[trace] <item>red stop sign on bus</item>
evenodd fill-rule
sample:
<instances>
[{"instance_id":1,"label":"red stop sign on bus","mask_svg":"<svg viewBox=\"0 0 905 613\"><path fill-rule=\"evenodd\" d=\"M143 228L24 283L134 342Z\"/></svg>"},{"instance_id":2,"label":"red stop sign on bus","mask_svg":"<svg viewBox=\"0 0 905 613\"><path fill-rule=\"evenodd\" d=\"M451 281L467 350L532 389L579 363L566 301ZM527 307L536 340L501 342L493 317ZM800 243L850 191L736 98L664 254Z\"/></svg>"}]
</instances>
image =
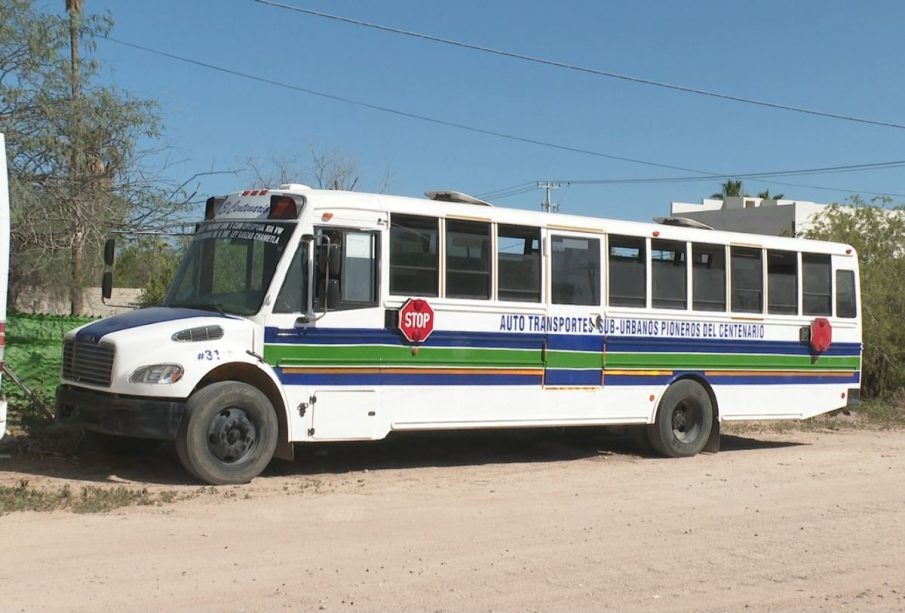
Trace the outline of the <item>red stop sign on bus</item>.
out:
<instances>
[{"instance_id":1,"label":"red stop sign on bus","mask_svg":"<svg viewBox=\"0 0 905 613\"><path fill-rule=\"evenodd\" d=\"M434 326L434 312L431 306L423 299L410 299L400 308L399 315L398 328L405 338L410 342L423 342L429 337L433 330Z\"/></svg>"}]
</instances>

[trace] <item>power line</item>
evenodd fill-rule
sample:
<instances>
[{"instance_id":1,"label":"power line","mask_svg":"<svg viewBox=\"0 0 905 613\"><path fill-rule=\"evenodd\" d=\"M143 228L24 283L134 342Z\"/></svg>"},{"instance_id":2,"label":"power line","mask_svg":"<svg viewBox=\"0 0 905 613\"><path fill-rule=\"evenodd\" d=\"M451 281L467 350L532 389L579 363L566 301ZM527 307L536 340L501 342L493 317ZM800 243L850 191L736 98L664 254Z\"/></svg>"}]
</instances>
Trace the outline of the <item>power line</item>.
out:
<instances>
[{"instance_id":1,"label":"power line","mask_svg":"<svg viewBox=\"0 0 905 613\"><path fill-rule=\"evenodd\" d=\"M501 132L436 118L311 89L272 79L228 68L114 38L106 35L103 39L126 47L215 71L334 101L434 124L523 143L602 158L656 167L702 174L713 174L712 172L617 155Z\"/></svg>"},{"instance_id":2,"label":"power line","mask_svg":"<svg viewBox=\"0 0 905 613\"><path fill-rule=\"evenodd\" d=\"M763 179L775 177L801 176L824 174L846 173L899 168L905 166L905 160L888 161L823 167L791 170L747 172L693 176L620 178L602 179L546 179L540 182L560 183L567 186L580 185L652 184L709 181L731 178L736 179L745 179L767 184ZM527 182L481 194L482 199L501 199L539 189L536 183ZM773 180L771 184L840 192L905 197L905 194L848 189L784 182Z\"/></svg>"},{"instance_id":3,"label":"power line","mask_svg":"<svg viewBox=\"0 0 905 613\"><path fill-rule=\"evenodd\" d=\"M409 112L323 92L232 69L106 36L103 40L151 54L222 73L310 95L407 118L518 142L603 158L661 168L696 173L701 177L685 177L641 179L605 180L612 182L655 182L709 180L729 178L752 178L765 175L761 173L719 173L615 155L486 129ZM482 197L499 199L537 190L535 182L531 182L491 192ZM774 181L776 184L846 192L901 196L901 194L841 189L807 185L799 185ZM893 161L842 167L830 167L822 169L806 169L798 174L806 174L810 171L901 164L905 163ZM587 180L572 181L560 181L569 184Z\"/></svg>"},{"instance_id":4,"label":"power line","mask_svg":"<svg viewBox=\"0 0 905 613\"><path fill-rule=\"evenodd\" d=\"M896 123L811 109L706 90L618 73L519 53L416 32L322 12L268 0L255 0L257 3L314 16L433 42L474 50L534 63L615 79L746 104L834 119L905 130L905 125Z\"/></svg>"},{"instance_id":5,"label":"power line","mask_svg":"<svg viewBox=\"0 0 905 613\"><path fill-rule=\"evenodd\" d=\"M905 160L890 161L812 168L792 170L749 172L673 177L598 179L553 179L552 181L576 185L650 183L665 183L692 182L730 178L737 179L752 179L789 176L800 176L820 174L830 174L893 169L905 166Z\"/></svg>"}]
</instances>

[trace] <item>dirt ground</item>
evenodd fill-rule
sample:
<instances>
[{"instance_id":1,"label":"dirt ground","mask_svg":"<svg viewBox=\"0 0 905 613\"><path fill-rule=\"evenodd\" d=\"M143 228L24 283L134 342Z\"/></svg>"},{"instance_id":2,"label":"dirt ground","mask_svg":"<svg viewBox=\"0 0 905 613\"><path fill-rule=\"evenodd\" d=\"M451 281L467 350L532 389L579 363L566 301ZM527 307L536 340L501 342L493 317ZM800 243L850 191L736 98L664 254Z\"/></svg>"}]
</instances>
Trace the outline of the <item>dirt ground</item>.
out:
<instances>
[{"instance_id":1,"label":"dirt ground","mask_svg":"<svg viewBox=\"0 0 905 613\"><path fill-rule=\"evenodd\" d=\"M120 484L178 493L175 503L127 508L104 514L14 512L0 518L0 611L133 610L260 611L278 610L563 611L905 610L905 431L784 432L742 431L722 437L723 452L677 461L638 456L627 442L599 430L410 434L377 443L301 448L294 463L278 463L248 486L204 488L187 480L170 448L144 458L0 459L0 485L15 485L23 478L38 487Z\"/></svg>"}]
</instances>

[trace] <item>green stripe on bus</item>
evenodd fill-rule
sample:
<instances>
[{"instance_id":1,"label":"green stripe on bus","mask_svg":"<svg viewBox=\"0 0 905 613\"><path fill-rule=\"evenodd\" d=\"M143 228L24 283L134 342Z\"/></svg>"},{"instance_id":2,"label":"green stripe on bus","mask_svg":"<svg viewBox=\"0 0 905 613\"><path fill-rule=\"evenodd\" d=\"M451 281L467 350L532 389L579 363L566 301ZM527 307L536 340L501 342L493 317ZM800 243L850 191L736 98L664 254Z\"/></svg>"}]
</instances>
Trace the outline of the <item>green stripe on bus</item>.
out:
<instances>
[{"instance_id":1,"label":"green stripe on bus","mask_svg":"<svg viewBox=\"0 0 905 613\"><path fill-rule=\"evenodd\" d=\"M542 352L536 350L417 347L362 345L356 346L314 345L266 345L264 352L265 359L270 365L291 366L332 365L341 366L393 365L412 366L426 365L437 366L475 366L542 367Z\"/></svg>"},{"instance_id":2,"label":"green stripe on bus","mask_svg":"<svg viewBox=\"0 0 905 613\"><path fill-rule=\"evenodd\" d=\"M687 370L724 370L728 369L751 370L858 370L861 359L857 356L822 356L814 360L809 356L762 354L637 353L607 353L555 350L546 351L546 365L541 350L474 348L421 347L367 345L339 346L335 345L265 345L264 358L270 365L290 366L313 366L322 365L345 366L408 366L533 367L593 369L606 367L612 369Z\"/></svg>"},{"instance_id":3,"label":"green stripe on bus","mask_svg":"<svg viewBox=\"0 0 905 613\"><path fill-rule=\"evenodd\" d=\"M809 356L778 355L766 354L699 354L677 353L607 353L605 359L606 368L682 369L709 370L744 369L753 370L763 369L830 370L857 370L860 365L860 358L856 356L822 356L814 360Z\"/></svg>"}]
</instances>

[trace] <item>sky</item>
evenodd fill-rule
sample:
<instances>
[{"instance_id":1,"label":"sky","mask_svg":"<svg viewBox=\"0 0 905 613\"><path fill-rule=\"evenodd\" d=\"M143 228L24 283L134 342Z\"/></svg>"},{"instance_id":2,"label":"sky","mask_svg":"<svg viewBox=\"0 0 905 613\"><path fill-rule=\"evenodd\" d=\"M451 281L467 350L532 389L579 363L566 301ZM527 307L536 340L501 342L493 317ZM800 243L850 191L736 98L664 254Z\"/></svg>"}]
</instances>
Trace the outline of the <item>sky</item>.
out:
<instances>
[{"instance_id":1,"label":"sky","mask_svg":"<svg viewBox=\"0 0 905 613\"><path fill-rule=\"evenodd\" d=\"M251 157L266 167L272 158L298 159L300 168L309 164L311 148L356 158L361 177L358 189L414 196L429 190L452 189L480 196L550 180L567 183L552 193L562 212L634 220L667 214L671 201L696 202L719 190L721 179L667 182L652 179L808 169L905 160L905 129L861 123L763 107L595 75L380 31L246 0L84 0L86 13L109 12L115 23L111 36L118 40L332 96L545 144L517 141L365 107L273 85L182 62L106 40L98 40L96 56L103 64L100 80L138 97L157 100L164 129L168 176L177 183L197 173L242 169ZM279 0L287 4L428 35L594 69L772 103L905 125L905 3L898 0L693 0L482 0ZM800 201L841 202L853 195L893 194L894 202L905 202L905 166L878 170L744 180L745 190L753 194L766 189ZM253 178L248 173L203 175L192 183L204 194L221 194L249 187ZM545 193L535 188L506 197L490 198L495 205L538 210ZM40 7L63 13L63 0L38 0ZM627 183L579 184L579 180L635 180ZM678 170L605 157L612 156L687 169Z\"/></svg>"}]
</instances>

